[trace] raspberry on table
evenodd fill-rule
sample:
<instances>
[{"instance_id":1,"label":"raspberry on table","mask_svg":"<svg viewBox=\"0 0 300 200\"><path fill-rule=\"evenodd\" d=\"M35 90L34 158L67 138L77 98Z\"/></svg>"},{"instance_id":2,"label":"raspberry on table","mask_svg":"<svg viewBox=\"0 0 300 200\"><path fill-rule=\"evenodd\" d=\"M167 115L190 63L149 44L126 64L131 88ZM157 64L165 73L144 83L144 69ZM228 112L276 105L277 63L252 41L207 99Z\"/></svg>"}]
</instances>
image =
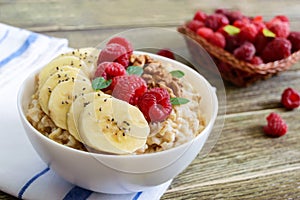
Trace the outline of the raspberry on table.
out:
<instances>
[{"instance_id":1,"label":"raspberry on table","mask_svg":"<svg viewBox=\"0 0 300 200\"><path fill-rule=\"evenodd\" d=\"M97 63L98 65L103 62L117 62L121 64L126 68L128 66L129 62L129 57L125 48L119 44L114 43L110 43L112 44L108 44L104 49L102 49L99 55Z\"/></svg>"},{"instance_id":2,"label":"raspberry on table","mask_svg":"<svg viewBox=\"0 0 300 200\"><path fill-rule=\"evenodd\" d=\"M175 60L175 56L174 56L173 52L170 51L172 50L165 48L167 49L162 49L157 52L157 56L158 55L168 58Z\"/></svg>"},{"instance_id":3,"label":"raspberry on table","mask_svg":"<svg viewBox=\"0 0 300 200\"><path fill-rule=\"evenodd\" d=\"M284 38L275 38L274 40L269 43L268 44L264 49L262 52L261 56L264 62L265 63L272 62L274 61L283 59L288 57L291 53L291 42L288 40Z\"/></svg>"},{"instance_id":4,"label":"raspberry on table","mask_svg":"<svg viewBox=\"0 0 300 200\"><path fill-rule=\"evenodd\" d=\"M103 62L99 64L96 70L94 78L95 77L103 77L108 80L109 79L111 79L116 76L121 76L126 74L126 71L124 66L116 62Z\"/></svg>"},{"instance_id":5,"label":"raspberry on table","mask_svg":"<svg viewBox=\"0 0 300 200\"><path fill-rule=\"evenodd\" d=\"M279 137L284 135L287 133L288 129L286 122L283 120L279 114L273 112L269 114L266 119L267 119L267 125L263 127L264 133L269 136L274 137Z\"/></svg>"},{"instance_id":6,"label":"raspberry on table","mask_svg":"<svg viewBox=\"0 0 300 200\"><path fill-rule=\"evenodd\" d=\"M147 85L144 79L138 76L134 75L124 75L122 76L117 76L112 79L112 83L109 87L110 90L112 90L112 96L119 99L127 102L131 104L132 105L136 105L138 101L139 97L141 97L147 90Z\"/></svg>"},{"instance_id":7,"label":"raspberry on table","mask_svg":"<svg viewBox=\"0 0 300 200\"><path fill-rule=\"evenodd\" d=\"M236 58L242 60L246 61L250 61L253 57L254 56L256 51L255 47L252 43L248 42L244 42L241 46L236 49L235 49L233 53Z\"/></svg>"},{"instance_id":8,"label":"raspberry on table","mask_svg":"<svg viewBox=\"0 0 300 200\"><path fill-rule=\"evenodd\" d=\"M212 30L217 31L219 28L229 24L229 20L228 19L225 15L221 14L211 14L213 15L209 15L206 19L205 22L205 26L212 29Z\"/></svg>"},{"instance_id":9,"label":"raspberry on table","mask_svg":"<svg viewBox=\"0 0 300 200\"><path fill-rule=\"evenodd\" d=\"M189 22L188 21L187 27L193 31L195 32L200 28L205 26L204 23L198 20L193 20Z\"/></svg>"},{"instance_id":10,"label":"raspberry on table","mask_svg":"<svg viewBox=\"0 0 300 200\"><path fill-rule=\"evenodd\" d=\"M141 111L144 115L147 121L150 122L160 122L166 119L170 114L172 110L172 106L170 100L170 96L167 90L163 88L156 87L151 89L144 93L141 97L138 102L138 106Z\"/></svg>"},{"instance_id":11,"label":"raspberry on table","mask_svg":"<svg viewBox=\"0 0 300 200\"><path fill-rule=\"evenodd\" d=\"M292 45L292 52L296 52L296 51L300 50L300 32L290 32L289 37L288 35L288 39L291 43Z\"/></svg>"},{"instance_id":12,"label":"raspberry on table","mask_svg":"<svg viewBox=\"0 0 300 200\"><path fill-rule=\"evenodd\" d=\"M120 37L114 37L108 41L107 45L111 44L115 43L113 44L118 44L122 46L126 49L128 55L130 58L131 53L132 55L133 49L132 45L126 38Z\"/></svg>"},{"instance_id":13,"label":"raspberry on table","mask_svg":"<svg viewBox=\"0 0 300 200\"><path fill-rule=\"evenodd\" d=\"M300 94L295 90L291 88L287 88L287 90L286 88L282 94L281 98L281 102L285 108L290 109L298 108L300 105Z\"/></svg>"},{"instance_id":14,"label":"raspberry on table","mask_svg":"<svg viewBox=\"0 0 300 200\"><path fill-rule=\"evenodd\" d=\"M199 10L194 14L194 18L192 19L197 20L203 22L204 22L207 16L206 13L205 13L200 10Z\"/></svg>"},{"instance_id":15,"label":"raspberry on table","mask_svg":"<svg viewBox=\"0 0 300 200\"><path fill-rule=\"evenodd\" d=\"M211 35L207 38L208 42L210 42L212 44L221 48L224 48L226 44L226 42L225 38L221 33L217 32L215 32L215 33Z\"/></svg>"}]
</instances>

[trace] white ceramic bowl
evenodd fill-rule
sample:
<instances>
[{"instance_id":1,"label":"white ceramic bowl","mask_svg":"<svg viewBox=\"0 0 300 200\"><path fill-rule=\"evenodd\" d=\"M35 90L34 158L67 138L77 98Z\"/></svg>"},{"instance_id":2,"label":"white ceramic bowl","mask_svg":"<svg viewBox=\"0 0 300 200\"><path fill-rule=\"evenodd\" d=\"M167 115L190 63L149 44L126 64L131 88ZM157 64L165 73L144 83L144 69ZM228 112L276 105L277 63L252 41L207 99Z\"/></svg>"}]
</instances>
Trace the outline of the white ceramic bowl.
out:
<instances>
[{"instance_id":1,"label":"white ceramic bowl","mask_svg":"<svg viewBox=\"0 0 300 200\"><path fill-rule=\"evenodd\" d=\"M201 150L213 127L218 111L218 102L217 97L213 89L206 79L198 73L185 65L175 61L159 56L152 54L148 54L154 58L166 62L170 62L176 68L185 72L185 77L201 95L201 110L207 122L206 128L193 140L175 148L156 153L140 155L109 155L86 152L67 147L57 143L46 137L34 128L26 119L25 114L32 95L34 92L34 82L35 74L33 74L26 79L19 90L18 99L18 108L22 122L28 137L37 153L39 154L43 161L49 165L55 172L68 181L81 187L99 192L116 194L136 192L144 190L150 187L162 184L175 177L189 165Z\"/></svg>"}]
</instances>

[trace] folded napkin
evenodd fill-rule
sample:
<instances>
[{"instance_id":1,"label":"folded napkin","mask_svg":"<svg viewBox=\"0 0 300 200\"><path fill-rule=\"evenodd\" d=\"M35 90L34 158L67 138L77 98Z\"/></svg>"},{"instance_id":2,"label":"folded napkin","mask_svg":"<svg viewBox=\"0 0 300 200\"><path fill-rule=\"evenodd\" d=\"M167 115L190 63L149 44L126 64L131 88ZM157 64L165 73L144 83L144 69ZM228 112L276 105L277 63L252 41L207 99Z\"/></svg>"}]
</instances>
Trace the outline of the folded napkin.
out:
<instances>
[{"instance_id":1,"label":"folded napkin","mask_svg":"<svg viewBox=\"0 0 300 200\"><path fill-rule=\"evenodd\" d=\"M39 157L31 145L27 137L20 121L17 109L17 93L21 84L28 74L43 66L53 58L59 54L70 50L67 40L55 38L13 27L0 23L0 121L0 190L10 194L19 198L28 199L49 199L53 200L60 199L64 199L69 200L74 199L78 200L87 199L100 199L117 200L121 199L136 200L152 200L159 199L169 186L171 181L148 190L126 195L114 195L97 193L71 184L61 178L44 163Z\"/></svg>"}]
</instances>

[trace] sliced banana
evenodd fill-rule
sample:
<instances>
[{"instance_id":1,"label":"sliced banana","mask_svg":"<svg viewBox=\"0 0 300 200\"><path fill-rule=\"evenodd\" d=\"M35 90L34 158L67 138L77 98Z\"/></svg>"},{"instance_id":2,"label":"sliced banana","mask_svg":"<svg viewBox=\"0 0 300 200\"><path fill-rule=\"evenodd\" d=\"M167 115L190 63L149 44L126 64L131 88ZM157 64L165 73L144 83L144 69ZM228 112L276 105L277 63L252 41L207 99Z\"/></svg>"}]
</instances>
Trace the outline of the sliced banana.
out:
<instances>
[{"instance_id":1,"label":"sliced banana","mask_svg":"<svg viewBox=\"0 0 300 200\"><path fill-rule=\"evenodd\" d=\"M97 98L96 96L102 95L107 97L108 98L110 96L100 91L97 92L87 93L88 94L81 95L76 98L72 104L68 113L67 114L67 122L68 130L72 136L74 136L77 140L82 142L81 138L79 134L78 127L78 122L80 115L80 114L87 105L94 101L95 98Z\"/></svg>"},{"instance_id":2,"label":"sliced banana","mask_svg":"<svg viewBox=\"0 0 300 200\"><path fill-rule=\"evenodd\" d=\"M50 76L59 71L60 71L61 67L66 66L73 66L71 67L82 69L89 77L90 69L88 71L86 64L83 60L78 57L74 56L67 56L61 55L53 60L43 68L39 74L38 78L39 82L39 89L41 88L48 78Z\"/></svg>"},{"instance_id":3,"label":"sliced banana","mask_svg":"<svg viewBox=\"0 0 300 200\"><path fill-rule=\"evenodd\" d=\"M80 115L78 124L80 136L83 142L89 146L100 151L119 154L123 154L132 153L145 145L147 137L150 131L149 126L143 115L137 107L131 105L124 101L111 97L108 98L100 95L101 96L95 96L94 101L89 104L85 107Z\"/></svg>"},{"instance_id":4,"label":"sliced banana","mask_svg":"<svg viewBox=\"0 0 300 200\"><path fill-rule=\"evenodd\" d=\"M56 125L57 126L63 129L67 129L67 114L74 99L84 95L84 94L89 93L93 91L90 80L83 81L79 79L75 81L70 80L59 84L55 87L51 93L48 104L49 114L50 117Z\"/></svg>"},{"instance_id":5,"label":"sliced banana","mask_svg":"<svg viewBox=\"0 0 300 200\"><path fill-rule=\"evenodd\" d=\"M48 105L49 99L53 89L60 83L71 80L74 81L78 78L84 77L85 76L79 72L81 71L77 68L74 68L70 66L65 66L61 67L62 71L59 71L49 77L40 89L38 93L39 102L42 109L46 114L50 114L48 112Z\"/></svg>"}]
</instances>

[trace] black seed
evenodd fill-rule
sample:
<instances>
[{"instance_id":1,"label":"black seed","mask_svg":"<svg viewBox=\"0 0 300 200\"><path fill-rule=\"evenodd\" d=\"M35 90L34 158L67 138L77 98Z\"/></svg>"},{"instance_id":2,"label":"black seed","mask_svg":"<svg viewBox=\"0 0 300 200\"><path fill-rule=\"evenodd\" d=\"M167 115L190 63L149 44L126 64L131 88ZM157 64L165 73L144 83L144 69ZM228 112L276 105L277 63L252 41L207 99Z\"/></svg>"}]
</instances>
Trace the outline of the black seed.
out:
<instances>
[{"instance_id":1,"label":"black seed","mask_svg":"<svg viewBox=\"0 0 300 200\"><path fill-rule=\"evenodd\" d=\"M66 104L69 104L68 101L65 101Z\"/></svg>"},{"instance_id":2,"label":"black seed","mask_svg":"<svg viewBox=\"0 0 300 200\"><path fill-rule=\"evenodd\" d=\"M106 126L107 129L110 127Z\"/></svg>"},{"instance_id":3,"label":"black seed","mask_svg":"<svg viewBox=\"0 0 300 200\"><path fill-rule=\"evenodd\" d=\"M82 67L81 63L80 65L79 63L79 67Z\"/></svg>"},{"instance_id":4,"label":"black seed","mask_svg":"<svg viewBox=\"0 0 300 200\"><path fill-rule=\"evenodd\" d=\"M72 51L73 56L75 53L75 51Z\"/></svg>"},{"instance_id":5,"label":"black seed","mask_svg":"<svg viewBox=\"0 0 300 200\"><path fill-rule=\"evenodd\" d=\"M83 91L87 89L85 87L81 89L83 90Z\"/></svg>"},{"instance_id":6,"label":"black seed","mask_svg":"<svg viewBox=\"0 0 300 200\"><path fill-rule=\"evenodd\" d=\"M65 74L64 77L67 77L67 74Z\"/></svg>"},{"instance_id":7,"label":"black seed","mask_svg":"<svg viewBox=\"0 0 300 200\"><path fill-rule=\"evenodd\" d=\"M102 94L99 93L96 95L100 96Z\"/></svg>"},{"instance_id":8,"label":"black seed","mask_svg":"<svg viewBox=\"0 0 300 200\"><path fill-rule=\"evenodd\" d=\"M99 109L100 113L102 110L101 106Z\"/></svg>"},{"instance_id":9,"label":"black seed","mask_svg":"<svg viewBox=\"0 0 300 200\"><path fill-rule=\"evenodd\" d=\"M123 131L122 135L125 136L125 133Z\"/></svg>"},{"instance_id":10,"label":"black seed","mask_svg":"<svg viewBox=\"0 0 300 200\"><path fill-rule=\"evenodd\" d=\"M61 76L62 75L58 74L58 78L61 78Z\"/></svg>"},{"instance_id":11,"label":"black seed","mask_svg":"<svg viewBox=\"0 0 300 200\"><path fill-rule=\"evenodd\" d=\"M84 107L86 107L89 103L90 105L90 102L86 102L85 104L84 102Z\"/></svg>"},{"instance_id":12,"label":"black seed","mask_svg":"<svg viewBox=\"0 0 300 200\"><path fill-rule=\"evenodd\" d=\"M114 119L114 118L112 118L111 120L113 123Z\"/></svg>"},{"instance_id":13,"label":"black seed","mask_svg":"<svg viewBox=\"0 0 300 200\"><path fill-rule=\"evenodd\" d=\"M75 95L74 98L77 99L77 95Z\"/></svg>"},{"instance_id":14,"label":"black seed","mask_svg":"<svg viewBox=\"0 0 300 200\"><path fill-rule=\"evenodd\" d=\"M59 67L56 67L56 70L59 70Z\"/></svg>"},{"instance_id":15,"label":"black seed","mask_svg":"<svg viewBox=\"0 0 300 200\"><path fill-rule=\"evenodd\" d=\"M64 104L64 101L60 102L63 104Z\"/></svg>"},{"instance_id":16,"label":"black seed","mask_svg":"<svg viewBox=\"0 0 300 200\"><path fill-rule=\"evenodd\" d=\"M108 100L105 98L104 101L105 102Z\"/></svg>"}]
</instances>

